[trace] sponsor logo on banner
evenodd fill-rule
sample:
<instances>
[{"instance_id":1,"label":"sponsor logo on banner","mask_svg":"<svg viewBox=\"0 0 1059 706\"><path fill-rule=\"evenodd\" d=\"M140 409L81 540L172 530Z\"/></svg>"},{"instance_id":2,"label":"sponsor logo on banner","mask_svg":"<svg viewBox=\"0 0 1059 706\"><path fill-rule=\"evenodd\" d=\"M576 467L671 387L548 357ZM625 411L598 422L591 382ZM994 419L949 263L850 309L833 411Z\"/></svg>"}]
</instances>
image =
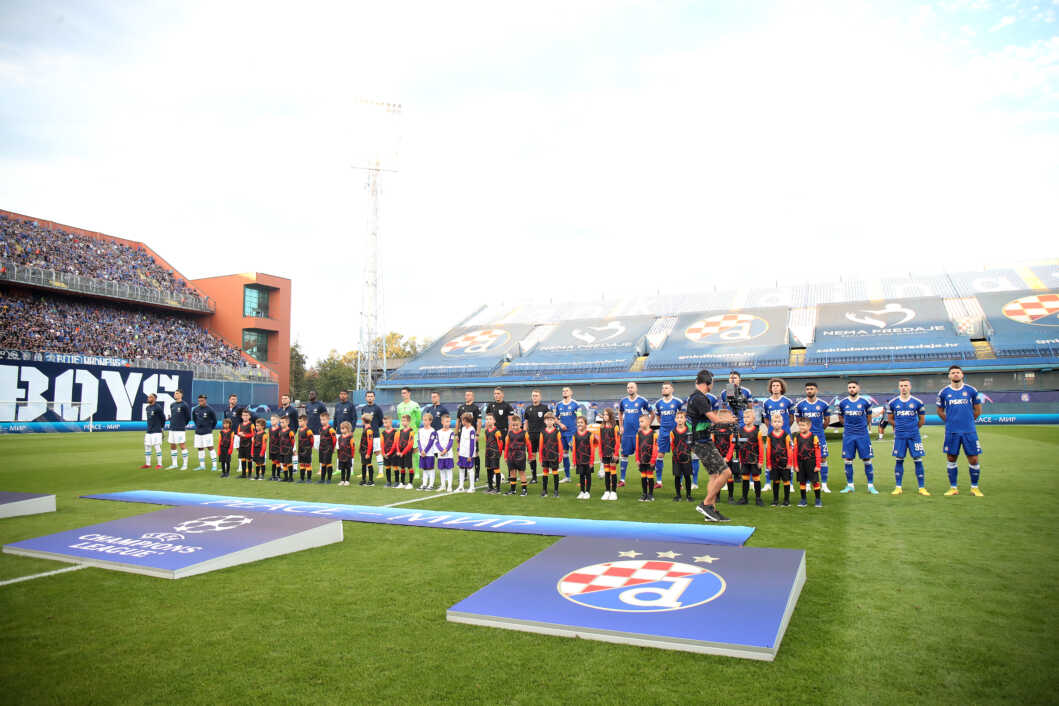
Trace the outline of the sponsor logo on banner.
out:
<instances>
[{"instance_id":1,"label":"sponsor logo on banner","mask_svg":"<svg viewBox=\"0 0 1059 706\"><path fill-rule=\"evenodd\" d=\"M174 530L191 534L226 531L247 525L252 522L252 518L241 515L215 515L186 521L175 527Z\"/></svg>"},{"instance_id":2,"label":"sponsor logo on banner","mask_svg":"<svg viewBox=\"0 0 1059 706\"><path fill-rule=\"evenodd\" d=\"M877 309L862 309L846 312L845 319L866 328L842 329L825 329L820 332L820 336L853 337L863 336L932 334L946 331L946 326L941 324L909 324L914 321L917 315L915 311L897 302L890 302Z\"/></svg>"},{"instance_id":3,"label":"sponsor logo on banner","mask_svg":"<svg viewBox=\"0 0 1059 706\"><path fill-rule=\"evenodd\" d=\"M588 344L592 344L604 342L612 340L622 335L627 330L625 325L620 321L615 320L610 322L606 326L598 327L587 327L583 329L577 328L571 332L571 336Z\"/></svg>"},{"instance_id":4,"label":"sponsor logo on banner","mask_svg":"<svg viewBox=\"0 0 1059 706\"><path fill-rule=\"evenodd\" d=\"M1004 316L1013 321L1024 324L1048 326L1059 326L1059 293L1047 293L1043 294L1025 296L1008 302L1002 309Z\"/></svg>"},{"instance_id":5,"label":"sponsor logo on banner","mask_svg":"<svg viewBox=\"0 0 1059 706\"><path fill-rule=\"evenodd\" d=\"M448 341L442 346L441 351L443 355L456 357L460 356L484 354L501 347L510 340L510 334L503 328L490 328L471 331Z\"/></svg>"},{"instance_id":6,"label":"sponsor logo on banner","mask_svg":"<svg viewBox=\"0 0 1059 706\"><path fill-rule=\"evenodd\" d=\"M572 602L594 609L619 612L660 612L686 609L701 605L715 599L724 593L727 584L720 575L704 567L660 559L656 560L626 560L605 562L579 568L564 575L557 584L558 593Z\"/></svg>"},{"instance_id":7,"label":"sponsor logo on banner","mask_svg":"<svg viewBox=\"0 0 1059 706\"><path fill-rule=\"evenodd\" d=\"M726 313L712 316L696 321L685 329L684 334L687 339L695 343L723 343L750 340L761 336L768 332L769 324L765 319L751 314L743 313Z\"/></svg>"}]
</instances>

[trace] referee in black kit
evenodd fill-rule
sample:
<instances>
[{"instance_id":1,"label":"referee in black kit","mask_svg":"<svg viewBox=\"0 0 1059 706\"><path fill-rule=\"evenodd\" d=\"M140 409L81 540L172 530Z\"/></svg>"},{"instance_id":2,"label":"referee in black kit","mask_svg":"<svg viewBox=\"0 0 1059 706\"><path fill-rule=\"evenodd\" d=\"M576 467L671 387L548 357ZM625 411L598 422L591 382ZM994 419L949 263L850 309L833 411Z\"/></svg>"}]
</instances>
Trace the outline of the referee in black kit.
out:
<instances>
[{"instance_id":1,"label":"referee in black kit","mask_svg":"<svg viewBox=\"0 0 1059 706\"><path fill-rule=\"evenodd\" d=\"M693 439L693 450L708 474L709 479L706 496L701 504L696 506L696 510L704 516L707 522L726 522L730 519L716 510L715 503L720 491L732 476L730 469L712 442L711 427L716 424L734 424L734 417L730 411L718 408L715 398L709 394L712 385L713 377L709 370L702 370L696 375L695 390L687 400L687 416Z\"/></svg>"},{"instance_id":2,"label":"referee in black kit","mask_svg":"<svg viewBox=\"0 0 1059 706\"><path fill-rule=\"evenodd\" d=\"M485 411L486 415L493 415L496 427L505 437L508 431L509 421L511 417L515 415L515 410L509 403L504 400L504 394L502 388L498 386L493 390L494 401L487 404Z\"/></svg>"},{"instance_id":3,"label":"referee in black kit","mask_svg":"<svg viewBox=\"0 0 1059 706\"><path fill-rule=\"evenodd\" d=\"M464 415L469 413L473 418L472 425L477 436L480 431L480 423L481 411L474 398L474 392L468 389L465 393L465 402L458 407L456 419L457 429L459 429ZM477 450L481 443L476 442L476 451L474 460L475 470L475 482L479 481L480 469L480 455Z\"/></svg>"},{"instance_id":4,"label":"referee in black kit","mask_svg":"<svg viewBox=\"0 0 1059 706\"><path fill-rule=\"evenodd\" d=\"M549 406L541 403L541 394L539 390L532 390L531 395L531 404L524 409L525 427L534 450L539 452L541 436L545 428L544 418L551 410ZM529 461L532 475L531 483L538 483L537 462L534 458Z\"/></svg>"}]
</instances>

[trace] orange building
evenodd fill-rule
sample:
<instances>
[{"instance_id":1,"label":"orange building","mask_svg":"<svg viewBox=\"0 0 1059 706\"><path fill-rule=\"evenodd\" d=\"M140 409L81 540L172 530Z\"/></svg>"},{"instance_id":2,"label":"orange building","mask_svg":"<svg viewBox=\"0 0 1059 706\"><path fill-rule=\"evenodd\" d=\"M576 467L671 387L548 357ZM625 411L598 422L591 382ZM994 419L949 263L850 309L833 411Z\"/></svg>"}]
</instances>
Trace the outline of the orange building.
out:
<instances>
[{"instance_id":1,"label":"orange building","mask_svg":"<svg viewBox=\"0 0 1059 706\"><path fill-rule=\"evenodd\" d=\"M190 280L191 284L214 302L216 309L214 314L203 319L206 328L276 373L281 393L289 389L290 353L291 280L273 275L252 272Z\"/></svg>"}]
</instances>

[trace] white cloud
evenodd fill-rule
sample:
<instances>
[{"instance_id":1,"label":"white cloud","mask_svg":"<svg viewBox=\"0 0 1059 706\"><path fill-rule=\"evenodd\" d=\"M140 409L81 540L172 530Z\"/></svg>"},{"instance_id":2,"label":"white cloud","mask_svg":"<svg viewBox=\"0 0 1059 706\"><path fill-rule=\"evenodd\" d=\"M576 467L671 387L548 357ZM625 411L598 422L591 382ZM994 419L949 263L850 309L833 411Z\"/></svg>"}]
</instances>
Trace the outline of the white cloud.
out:
<instances>
[{"instance_id":1,"label":"white cloud","mask_svg":"<svg viewBox=\"0 0 1059 706\"><path fill-rule=\"evenodd\" d=\"M994 32L1011 25L1015 23L1017 19L1013 16L1004 16L995 24L989 28L989 32Z\"/></svg>"}]
</instances>

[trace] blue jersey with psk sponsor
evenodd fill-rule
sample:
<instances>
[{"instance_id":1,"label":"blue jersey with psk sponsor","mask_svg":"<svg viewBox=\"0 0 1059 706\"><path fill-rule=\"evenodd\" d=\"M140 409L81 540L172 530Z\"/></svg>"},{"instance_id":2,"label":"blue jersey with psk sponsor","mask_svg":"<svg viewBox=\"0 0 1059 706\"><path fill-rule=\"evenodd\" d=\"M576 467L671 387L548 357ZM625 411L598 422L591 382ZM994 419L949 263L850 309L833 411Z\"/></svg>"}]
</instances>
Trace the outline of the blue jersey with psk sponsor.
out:
<instances>
[{"instance_id":1,"label":"blue jersey with psk sponsor","mask_svg":"<svg viewBox=\"0 0 1059 706\"><path fill-rule=\"evenodd\" d=\"M770 397L765 399L762 404L764 420L771 420L772 414L780 414L783 421L784 429L790 429L791 423L791 411L795 406L793 400L785 396L781 396L779 400L774 400Z\"/></svg>"},{"instance_id":2,"label":"blue jersey with psk sponsor","mask_svg":"<svg viewBox=\"0 0 1059 706\"><path fill-rule=\"evenodd\" d=\"M623 436L635 436L639 426L639 418L644 414L649 413L651 406L647 399L638 395L632 399L627 396L623 398L619 403L618 409L622 422Z\"/></svg>"},{"instance_id":3,"label":"blue jersey with psk sponsor","mask_svg":"<svg viewBox=\"0 0 1059 706\"><path fill-rule=\"evenodd\" d=\"M559 401L555 406L555 413L558 421L567 428L563 431L564 436L576 432L576 420L580 413L581 404L572 398L569 402L563 401Z\"/></svg>"},{"instance_id":4,"label":"blue jersey with psk sponsor","mask_svg":"<svg viewBox=\"0 0 1059 706\"><path fill-rule=\"evenodd\" d=\"M216 414L212 408L208 406L197 405L192 411L192 418L195 428L195 433L199 435L211 434L216 426L217 422L217 418Z\"/></svg>"},{"instance_id":5,"label":"blue jersey with psk sponsor","mask_svg":"<svg viewBox=\"0 0 1059 706\"><path fill-rule=\"evenodd\" d=\"M170 406L170 430L175 431L185 431L191 417L189 405L183 401L178 402L173 402Z\"/></svg>"},{"instance_id":6,"label":"blue jersey with psk sponsor","mask_svg":"<svg viewBox=\"0 0 1059 706\"><path fill-rule=\"evenodd\" d=\"M903 400L899 397L892 398L887 404L886 411L894 415L894 432L895 438L917 438L919 434L919 418L925 415L925 406L923 402L914 396L910 396L908 400Z\"/></svg>"},{"instance_id":7,"label":"blue jersey with psk sponsor","mask_svg":"<svg viewBox=\"0 0 1059 706\"><path fill-rule=\"evenodd\" d=\"M165 413L163 405L159 402L146 405L144 413L147 424L146 433L161 433L165 420Z\"/></svg>"},{"instance_id":8,"label":"blue jersey with psk sponsor","mask_svg":"<svg viewBox=\"0 0 1059 706\"><path fill-rule=\"evenodd\" d=\"M844 426L843 436L863 435L867 436L872 403L867 399L859 396L855 400L849 397L839 401L837 406L839 415L843 417Z\"/></svg>"},{"instance_id":9,"label":"blue jersey with psk sponsor","mask_svg":"<svg viewBox=\"0 0 1059 706\"><path fill-rule=\"evenodd\" d=\"M794 408L796 417L803 417L810 420L811 430L814 434L824 434L826 427L826 421L829 405L819 398L811 404L807 399L803 399L796 404Z\"/></svg>"},{"instance_id":10,"label":"blue jersey with psk sponsor","mask_svg":"<svg viewBox=\"0 0 1059 706\"><path fill-rule=\"evenodd\" d=\"M315 434L320 434L322 427L320 416L321 414L327 411L326 407L322 402L316 401L311 402L307 402L305 406L305 412L307 419L307 426Z\"/></svg>"},{"instance_id":11,"label":"blue jersey with psk sponsor","mask_svg":"<svg viewBox=\"0 0 1059 706\"><path fill-rule=\"evenodd\" d=\"M937 407L946 411L945 428L947 433L975 433L975 424L973 406L982 404L982 399L977 390L969 385L965 384L958 389L954 389L951 385L941 389L937 396Z\"/></svg>"},{"instance_id":12,"label":"blue jersey with psk sponsor","mask_svg":"<svg viewBox=\"0 0 1059 706\"><path fill-rule=\"evenodd\" d=\"M673 396L667 402L663 397L654 403L654 410L658 416L661 431L668 432L675 428L676 424L675 418L676 412L684 408L684 402L680 398Z\"/></svg>"}]
</instances>

